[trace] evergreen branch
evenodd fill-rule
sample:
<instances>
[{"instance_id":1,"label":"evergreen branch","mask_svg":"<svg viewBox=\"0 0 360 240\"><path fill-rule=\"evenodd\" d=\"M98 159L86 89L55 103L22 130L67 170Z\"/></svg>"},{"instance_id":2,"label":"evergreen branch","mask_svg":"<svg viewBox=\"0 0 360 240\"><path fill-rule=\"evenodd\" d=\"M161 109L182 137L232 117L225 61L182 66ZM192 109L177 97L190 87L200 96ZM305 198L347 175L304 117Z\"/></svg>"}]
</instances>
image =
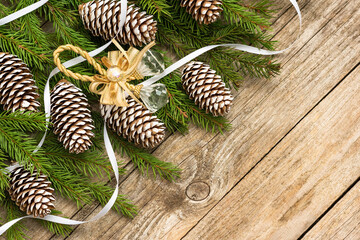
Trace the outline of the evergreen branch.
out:
<instances>
[{"instance_id":1,"label":"evergreen branch","mask_svg":"<svg viewBox=\"0 0 360 240\"><path fill-rule=\"evenodd\" d=\"M28 42L27 40L22 38L21 36L17 36L16 32L12 32L12 30L9 30L4 27L0 27L0 49L4 52L9 52L19 57L31 67L35 67L41 70L44 70L44 64L51 62L49 58L45 55L42 49L38 48L33 44Z\"/></svg>"},{"instance_id":2,"label":"evergreen branch","mask_svg":"<svg viewBox=\"0 0 360 240\"><path fill-rule=\"evenodd\" d=\"M60 224L43 220L39 219L38 221L52 233L58 235L67 236L71 233L73 229L71 226L67 225ZM62 213L60 211L52 210L51 213L51 215L57 215Z\"/></svg>"},{"instance_id":3,"label":"evergreen branch","mask_svg":"<svg viewBox=\"0 0 360 240\"><path fill-rule=\"evenodd\" d=\"M7 213L6 218L6 222L8 222L15 219L23 216L23 214L20 210L10 198L7 193L7 197L5 198L1 201L1 205L5 208ZM27 229L22 222L18 222L11 226L7 231L6 234L7 239L26 240L28 237L25 232L27 231Z\"/></svg>"},{"instance_id":4,"label":"evergreen branch","mask_svg":"<svg viewBox=\"0 0 360 240\"><path fill-rule=\"evenodd\" d=\"M115 151L120 151L124 156L124 152L138 168L143 175L149 175L150 170L154 173L154 177L158 176L167 180L172 181L176 178L179 177L181 169L180 169L171 163L167 162L163 162L141 148L136 147L134 144L129 142L125 139L115 133L114 131L108 130L109 136ZM94 113L93 116L96 124L95 129L101 132L103 127L103 119L99 113Z\"/></svg>"},{"instance_id":5,"label":"evergreen branch","mask_svg":"<svg viewBox=\"0 0 360 240\"><path fill-rule=\"evenodd\" d=\"M84 176L74 171L65 171L60 167L55 165L49 169L48 168L49 176L48 174L49 179L52 183L55 190L59 191L61 195L70 199L76 202L78 208L84 206L84 204L88 204L92 202L92 200L90 197L90 192L89 187L87 187L86 179L84 179Z\"/></svg>"},{"instance_id":6,"label":"evergreen branch","mask_svg":"<svg viewBox=\"0 0 360 240\"><path fill-rule=\"evenodd\" d=\"M166 179L170 181L173 181L180 176L181 169L174 165L173 163L161 161L149 153L146 152L142 149L138 148L131 143L128 142L124 139L112 131L109 136L112 141L120 144L119 146L122 154L129 156L132 161L143 175L149 175L150 169L154 176L154 177L158 176L162 178Z\"/></svg>"},{"instance_id":7,"label":"evergreen branch","mask_svg":"<svg viewBox=\"0 0 360 240\"><path fill-rule=\"evenodd\" d=\"M65 236L63 237L69 236L73 229L68 225L65 225L57 223L47 221L43 220L38 220L39 222L53 234L60 235Z\"/></svg>"},{"instance_id":8,"label":"evergreen branch","mask_svg":"<svg viewBox=\"0 0 360 240\"><path fill-rule=\"evenodd\" d=\"M270 17L270 13L269 16L265 14L260 15L256 12L253 11L249 11L249 8L243 5L238 3L238 0L223 0L223 7L224 11L223 13L224 19L232 24L240 25L243 29L248 29L254 32L261 31L270 27L270 23L268 19ZM259 9L260 5L257 5Z\"/></svg>"},{"instance_id":9,"label":"evergreen branch","mask_svg":"<svg viewBox=\"0 0 360 240\"><path fill-rule=\"evenodd\" d=\"M110 199L113 193L114 189L108 186L95 183L90 183L89 186L91 190L91 195L99 201L102 206L106 206L105 205ZM127 217L132 218L137 214L137 208L135 205L131 204L131 201L127 199L122 195L118 195L117 199L113 207L114 210L123 215Z\"/></svg>"},{"instance_id":10,"label":"evergreen branch","mask_svg":"<svg viewBox=\"0 0 360 240\"><path fill-rule=\"evenodd\" d=\"M45 154L48 158L48 160L60 166L65 169L74 170L79 171L86 176L96 176L100 178L103 177L103 172L107 175L109 179L113 171L111 164L108 159L108 157L103 155L101 149L95 149L89 150L84 153L75 155L70 153L62 147L51 133L43 147ZM121 175L125 174L126 170L122 168L119 168L119 174Z\"/></svg>"},{"instance_id":11,"label":"evergreen branch","mask_svg":"<svg viewBox=\"0 0 360 240\"><path fill-rule=\"evenodd\" d=\"M276 61L272 61L273 57L270 56L266 57L262 57L258 55L255 55L246 53L238 54L237 61L235 64L238 69L245 75L249 75L255 77L261 78L261 77L265 78L269 78L279 73L280 69L280 63L279 65Z\"/></svg>"},{"instance_id":12,"label":"evergreen branch","mask_svg":"<svg viewBox=\"0 0 360 240\"><path fill-rule=\"evenodd\" d=\"M3 201L6 196L6 193L9 186L9 177L8 170L5 169L8 167L8 164L4 162L8 162L8 157L1 149L0 151L0 201Z\"/></svg>"},{"instance_id":13,"label":"evergreen branch","mask_svg":"<svg viewBox=\"0 0 360 240\"><path fill-rule=\"evenodd\" d=\"M32 172L36 168L45 174L47 173L44 167L46 164L46 158L43 156L41 151L36 152L38 153L33 153L33 150L36 148L37 144L34 139L31 138L25 134L21 132L15 131L11 128L3 126L0 126L0 148L9 155L10 158L16 161L21 165L25 166L28 170Z\"/></svg>"},{"instance_id":14,"label":"evergreen branch","mask_svg":"<svg viewBox=\"0 0 360 240\"><path fill-rule=\"evenodd\" d=\"M17 129L23 131L27 131L31 132L36 130L37 131L44 131L47 129L46 124L47 124L45 114L43 113L37 112L39 113L15 111L17 112L3 111L5 112L0 113L0 126L6 126L10 128Z\"/></svg>"},{"instance_id":15,"label":"evergreen branch","mask_svg":"<svg viewBox=\"0 0 360 240\"><path fill-rule=\"evenodd\" d=\"M136 2L137 6L139 6L149 14L154 15L161 21L161 14L165 14L166 15L171 16L168 10L170 7L166 1L167 0L139 0Z\"/></svg>"}]
</instances>

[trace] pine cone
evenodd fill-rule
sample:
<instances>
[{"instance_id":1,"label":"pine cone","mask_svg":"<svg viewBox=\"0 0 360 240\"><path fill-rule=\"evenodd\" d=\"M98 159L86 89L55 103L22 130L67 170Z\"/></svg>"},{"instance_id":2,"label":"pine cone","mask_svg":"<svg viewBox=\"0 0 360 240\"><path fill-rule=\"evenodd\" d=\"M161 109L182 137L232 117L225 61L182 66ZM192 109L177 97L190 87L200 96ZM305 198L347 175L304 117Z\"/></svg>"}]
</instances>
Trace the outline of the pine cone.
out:
<instances>
[{"instance_id":1,"label":"pine cone","mask_svg":"<svg viewBox=\"0 0 360 240\"><path fill-rule=\"evenodd\" d=\"M89 105L86 97L81 90L71 83L65 80L61 80L54 88L51 93L51 101L52 105L51 110L51 120L54 126L54 133L59 136L59 141L61 141L66 149L69 149L69 153L81 153L89 149L92 144L90 139L95 136L92 131L94 128L90 110L89 109Z\"/></svg>"},{"instance_id":2,"label":"pine cone","mask_svg":"<svg viewBox=\"0 0 360 240\"><path fill-rule=\"evenodd\" d=\"M35 169L32 174L26 170L22 167L18 167L11 172L10 177L10 189L8 190L12 200L15 201L16 205L19 206L22 211L26 212L26 214L31 215L35 217L44 217L49 214L54 207L55 198L53 195L54 189L49 186L51 186L51 182L47 180L47 176L42 174L38 175Z\"/></svg>"},{"instance_id":3,"label":"pine cone","mask_svg":"<svg viewBox=\"0 0 360 240\"><path fill-rule=\"evenodd\" d=\"M98 0L85 3L79 6L79 12L86 29L90 30L94 36L100 36L107 40L113 39L118 32L116 39L123 44L129 44L133 46L141 46L155 40L155 37L157 29L157 22L154 20L152 15L146 15L146 12L139 12L140 9L132 5L128 7L126 21L121 32L119 32L121 2L113 0Z\"/></svg>"},{"instance_id":4,"label":"pine cone","mask_svg":"<svg viewBox=\"0 0 360 240\"><path fill-rule=\"evenodd\" d=\"M152 116L149 110L148 110L139 104L132 98L127 99L129 106L127 107L118 107L114 105L101 105L101 113L108 125L113 131L117 132L118 135L122 136L130 141L135 142L135 144L140 145L146 148L154 147L160 144L164 140L165 136L165 126L156 116Z\"/></svg>"},{"instance_id":5,"label":"pine cone","mask_svg":"<svg viewBox=\"0 0 360 240\"><path fill-rule=\"evenodd\" d=\"M232 104L233 98L229 89L225 87L225 83L221 79L220 75L216 75L216 71L210 69L210 66L201 62L190 62L184 69L182 75L182 83L185 90L191 99L194 99L196 104L202 109L205 109L207 113L211 112L215 116L223 116L227 114L230 110Z\"/></svg>"},{"instance_id":6,"label":"pine cone","mask_svg":"<svg viewBox=\"0 0 360 240\"><path fill-rule=\"evenodd\" d=\"M33 79L33 76L30 71L26 64L20 59L17 56L5 53L0 53L0 104L2 104L5 111L11 110L13 112L17 110L26 111L37 111L40 104L36 99L38 99L39 95L37 92L38 89Z\"/></svg>"},{"instance_id":7,"label":"pine cone","mask_svg":"<svg viewBox=\"0 0 360 240\"><path fill-rule=\"evenodd\" d=\"M186 7L186 11L193 16L193 18L201 24L209 24L215 22L220 15L220 13L224 10L221 8L222 2L221 0L182 0L181 5L182 7Z\"/></svg>"}]
</instances>

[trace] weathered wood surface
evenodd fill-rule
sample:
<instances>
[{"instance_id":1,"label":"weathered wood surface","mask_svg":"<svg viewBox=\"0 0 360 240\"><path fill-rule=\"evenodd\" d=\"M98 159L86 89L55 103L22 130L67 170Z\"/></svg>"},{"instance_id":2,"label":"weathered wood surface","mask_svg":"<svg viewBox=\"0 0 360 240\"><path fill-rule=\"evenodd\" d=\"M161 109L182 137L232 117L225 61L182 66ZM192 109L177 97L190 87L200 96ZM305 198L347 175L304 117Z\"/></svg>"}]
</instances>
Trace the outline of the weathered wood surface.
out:
<instances>
[{"instance_id":1,"label":"weathered wood surface","mask_svg":"<svg viewBox=\"0 0 360 240\"><path fill-rule=\"evenodd\" d=\"M360 101L359 62L360 51L359 36L360 1L354 0L342 1L330 0L308 1L299 1L304 19L303 30L298 40L290 51L277 58L284 65L281 74L271 80L248 79L236 95L234 107L229 117L232 121L233 129L223 135L207 133L193 126L186 137L179 134L172 135L155 151L155 155L165 160L174 162L184 169L181 179L174 183L144 178L129 164L129 174L122 179L121 192L128 195L141 209L138 216L130 220L111 212L102 220L77 227L67 239L179 239L183 237L187 239L291 239L304 235L310 239L316 236L323 239L327 239L323 232L331 226L334 233L349 219L355 221L359 219L358 191L359 185L354 185L347 194L347 189L360 177L360 110L358 106ZM274 24L276 35L280 49L285 47L297 36L298 25L295 12L285 0L277 1L284 6ZM78 211L74 205L64 199L56 204L65 214L79 220L88 219L102 209L96 204L85 207ZM50 234L33 221L28 221L30 239L64 239ZM340 237L348 233L351 239L360 239L359 224L353 223ZM346 212L342 206L348 206ZM333 206L334 201L340 201Z\"/></svg>"},{"instance_id":2,"label":"weathered wood surface","mask_svg":"<svg viewBox=\"0 0 360 240\"><path fill-rule=\"evenodd\" d=\"M351 187L348 193L340 199L332 209L324 215L324 217L305 235L304 239L308 240L313 239L330 239L334 240L341 239L352 239L356 240L359 239L360 233L360 183L358 182L355 186L351 186Z\"/></svg>"},{"instance_id":3,"label":"weathered wood surface","mask_svg":"<svg viewBox=\"0 0 360 240\"><path fill-rule=\"evenodd\" d=\"M224 237L228 239L296 239L352 184L360 177L360 120L360 109L358 105L360 98L360 85L359 81L360 67L357 67L336 89L301 121L273 150L208 213L187 235L184 239L220 239ZM222 226L220 229L214 226Z\"/></svg>"}]
</instances>

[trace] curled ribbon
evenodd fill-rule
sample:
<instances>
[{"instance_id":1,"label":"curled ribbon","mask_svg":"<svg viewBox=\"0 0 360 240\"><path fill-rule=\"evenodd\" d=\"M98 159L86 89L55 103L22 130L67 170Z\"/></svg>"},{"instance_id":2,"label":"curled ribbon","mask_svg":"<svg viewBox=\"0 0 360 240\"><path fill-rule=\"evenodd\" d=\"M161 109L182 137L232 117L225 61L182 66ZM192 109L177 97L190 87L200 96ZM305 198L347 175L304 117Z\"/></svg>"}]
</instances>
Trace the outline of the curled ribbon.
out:
<instances>
[{"instance_id":1,"label":"curled ribbon","mask_svg":"<svg viewBox=\"0 0 360 240\"><path fill-rule=\"evenodd\" d=\"M129 81L143 79L143 76L136 70L144 55L149 49L155 45L155 42L152 42L146 46L140 51L133 47L130 47L128 51L124 50L117 41L113 40L111 41L118 47L119 51L112 51L108 53L108 57L104 57L101 59L103 63L108 69L108 70L103 69L101 65L83 49L72 45L65 45L61 46L56 50L54 52L54 61L60 71L64 73L64 74L77 80L87 81L91 82L90 87L91 92L101 95L100 103L104 105L115 105L120 107L124 107L128 106L126 98L125 92L133 98L137 102L142 105L139 99L138 99L142 85L135 86L130 84ZM82 75L78 73L75 73L68 69L61 63L60 56L61 52L69 50L79 54L89 62L100 74L92 76Z\"/></svg>"},{"instance_id":2,"label":"curled ribbon","mask_svg":"<svg viewBox=\"0 0 360 240\"><path fill-rule=\"evenodd\" d=\"M212 45L197 50L181 59L166 69L161 74L154 76L146 81L142 82L142 85L147 86L156 82L183 65L200 55L212 49L219 47L228 47L247 52L263 55L271 55L283 53L290 48L293 44L289 47L283 50L277 51L269 51L241 44L223 44L219 45ZM117 199L119 179L118 172L118 167L114 151L111 145L106 129L106 125L104 125L104 139L105 145L115 176L117 183L114 192L109 201L99 213L94 217L87 221L78 221L51 215L46 216L43 220L68 225L77 225L97 220L103 217L111 209ZM49 0L41 0L0 20L0 26L10 22L35 10L45 4ZM45 112L48 117L50 116L50 111L51 107L50 102L50 81L53 76L60 72L59 68L55 68L50 74L46 83L44 93L44 100ZM119 27L119 31L116 35L120 32L125 23L127 11L127 0L121 0L121 10ZM0 227L0 236L15 223L25 218L35 218L31 216L25 216L11 221L5 224ZM64 68L69 68L87 60L81 56L76 58L72 59L63 64ZM110 46L112 42L111 41L87 54L90 56L94 57ZM289 0L297 12L301 30L302 21L301 12L296 0ZM44 142L46 137L46 131L45 133L34 152L36 152L40 149Z\"/></svg>"},{"instance_id":3,"label":"curled ribbon","mask_svg":"<svg viewBox=\"0 0 360 240\"><path fill-rule=\"evenodd\" d=\"M117 160L107 132L106 123L104 123L104 142L107 154L114 173L115 174L116 184L113 194L102 210L93 217L86 221L79 221L61 217L52 215L48 215L41 220L68 225L80 225L86 223L95 221L105 216L115 204L119 190L119 172ZM49 0L42 0L31 5L0 20L0 26L10 22L35 10L45 4ZM57 67L51 71L51 72L47 80L44 91L44 106L48 124L49 125L50 114L51 110L50 91L50 79L61 71ZM121 31L126 20L127 10L127 0L121 0L121 7L119 27L119 31L116 35ZM30 218L40 219L41 218L30 216L25 216L10 221L0 227L0 236L4 233L12 226L23 219ZM86 61L86 59L80 56L63 63L63 66L67 68L74 66L82 62ZM109 42L88 54L93 57L102 52L112 44L111 40ZM34 153L40 149L44 143L47 135L47 129L35 150L34 148ZM9 171L13 170L14 166L10 166L8 170Z\"/></svg>"}]
</instances>

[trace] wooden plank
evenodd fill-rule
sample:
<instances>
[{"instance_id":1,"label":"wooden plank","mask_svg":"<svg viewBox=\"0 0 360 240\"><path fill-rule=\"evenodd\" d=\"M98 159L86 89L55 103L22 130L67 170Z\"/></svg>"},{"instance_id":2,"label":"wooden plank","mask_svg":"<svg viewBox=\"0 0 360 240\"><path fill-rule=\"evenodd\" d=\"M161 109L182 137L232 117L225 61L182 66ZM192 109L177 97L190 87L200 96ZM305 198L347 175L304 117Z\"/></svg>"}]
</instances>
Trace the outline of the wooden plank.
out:
<instances>
[{"instance_id":1,"label":"wooden plank","mask_svg":"<svg viewBox=\"0 0 360 240\"><path fill-rule=\"evenodd\" d=\"M355 185L350 190L314 227L304 236L303 240L326 239L330 239L334 240L341 239L356 240L360 239L360 181Z\"/></svg>"},{"instance_id":2,"label":"wooden plank","mask_svg":"<svg viewBox=\"0 0 360 240\"><path fill-rule=\"evenodd\" d=\"M280 143L274 150L217 205L200 221L198 225L189 232L184 239L218 239L226 237L228 239L296 239L355 181L360 177L360 109L358 105L360 98L360 83L358 78L360 73L359 65L345 80Z\"/></svg>"},{"instance_id":3,"label":"wooden plank","mask_svg":"<svg viewBox=\"0 0 360 240\"><path fill-rule=\"evenodd\" d=\"M178 134L170 137L156 152L159 157L180 164L185 170L181 180L174 184L163 182L157 187L151 180L145 180L133 173L121 186L122 190L135 200L141 209L139 215L131 221L112 213L107 216L106 220L81 226L71 235L70 239L100 238L107 239L113 238L124 239L176 239L181 237L199 221L273 146L325 95L338 83L355 64L359 53L354 40L357 35L354 15L359 5L354 1L343 2L322 0L308 3L303 10L304 16L304 32L291 53L281 57L279 61L286 60L282 74L271 81L251 80L246 83L235 100L235 107L229 117L233 121L234 127L233 131L215 137L211 134L204 134L200 129L192 128L190 134L184 138ZM199 201L204 196L203 192L192 200L186 196L186 189L195 183L202 182L199 188L207 191L205 185L210 186L209 196ZM296 18L289 25L293 30L285 29L280 32L278 39L286 46L288 37L293 35L297 26ZM338 64L338 59L342 59L342 65Z\"/></svg>"},{"instance_id":4,"label":"wooden plank","mask_svg":"<svg viewBox=\"0 0 360 240\"><path fill-rule=\"evenodd\" d=\"M279 16L272 21L277 23L273 28L275 32L276 32L283 28L292 17L296 16L295 11L291 8L291 4L286 0L279 0L276 7L277 8L281 6L285 6L279 10L278 14ZM97 205L87 206L79 211L74 204L67 203L64 207L63 204L60 209L64 212L66 216L71 216L76 219L80 219L84 220L96 207ZM211 139L212 135L207 134L201 129L193 127L190 131L200 139L205 136L208 138L204 141L205 143ZM36 225L33 227L29 224L31 230L30 232L35 234L30 235L33 237L37 236L37 233L42 230L37 229L38 225ZM127 165L126 169L132 174L135 168L131 165ZM310 0L304 0L299 2L299 6L302 7L307 4ZM185 156L186 155L191 155L191 152L185 150L187 149L180 149L179 151L183 152ZM147 181L149 187L154 183L155 187L160 183L158 182L153 183L152 181ZM177 139L180 141L184 141L182 135L177 135ZM144 181L144 179L139 175L137 181ZM286 39L290 42L295 39L293 32L293 39ZM290 30L296 32L296 27ZM42 236L42 239L46 239L48 237ZM53 235L53 239L57 239L57 237ZM129 192L129 189L124 191ZM59 202L63 200L60 198ZM125 160L128 162L128 159Z\"/></svg>"}]
</instances>

